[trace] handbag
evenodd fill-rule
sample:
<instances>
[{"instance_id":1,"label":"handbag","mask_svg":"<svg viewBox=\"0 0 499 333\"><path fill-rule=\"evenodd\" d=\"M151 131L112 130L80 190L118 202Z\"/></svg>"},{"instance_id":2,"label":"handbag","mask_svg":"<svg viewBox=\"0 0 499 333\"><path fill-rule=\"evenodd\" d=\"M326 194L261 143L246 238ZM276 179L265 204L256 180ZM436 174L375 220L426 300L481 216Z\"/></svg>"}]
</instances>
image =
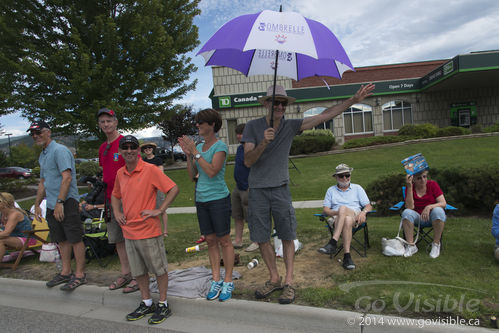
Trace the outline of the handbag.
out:
<instances>
[{"instance_id":1,"label":"handbag","mask_svg":"<svg viewBox=\"0 0 499 333\"><path fill-rule=\"evenodd\" d=\"M42 248L40 254L40 262L55 262L57 257L59 253L57 246L55 243L44 243L43 245L42 243Z\"/></svg>"},{"instance_id":2,"label":"handbag","mask_svg":"<svg viewBox=\"0 0 499 333\"><path fill-rule=\"evenodd\" d=\"M404 252L405 252L405 248L408 243L407 241L400 237L400 232L402 227L402 223L401 221L398 232L396 237L392 239L388 239L384 237L381 239L381 243L382 253L386 256L403 256ZM417 241L419 236L420 226L415 239L415 244Z\"/></svg>"}]
</instances>

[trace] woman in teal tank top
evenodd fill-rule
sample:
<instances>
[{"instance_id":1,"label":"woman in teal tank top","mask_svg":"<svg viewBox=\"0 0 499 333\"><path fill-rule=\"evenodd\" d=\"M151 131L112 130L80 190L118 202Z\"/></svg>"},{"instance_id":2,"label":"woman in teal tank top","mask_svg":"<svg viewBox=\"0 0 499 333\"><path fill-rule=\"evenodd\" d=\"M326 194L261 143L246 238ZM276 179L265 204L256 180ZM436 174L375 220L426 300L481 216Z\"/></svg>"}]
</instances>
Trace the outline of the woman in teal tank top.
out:
<instances>
[{"instance_id":1,"label":"woman in teal tank top","mask_svg":"<svg viewBox=\"0 0 499 333\"><path fill-rule=\"evenodd\" d=\"M30 230L32 229L30 220L24 212L14 206L14 197L9 193L3 191L0 195L0 203L1 223L2 227L0 233L0 257L2 259L7 249L20 250L26 241L26 235L22 231ZM36 239L32 241L36 243Z\"/></svg>"}]
</instances>

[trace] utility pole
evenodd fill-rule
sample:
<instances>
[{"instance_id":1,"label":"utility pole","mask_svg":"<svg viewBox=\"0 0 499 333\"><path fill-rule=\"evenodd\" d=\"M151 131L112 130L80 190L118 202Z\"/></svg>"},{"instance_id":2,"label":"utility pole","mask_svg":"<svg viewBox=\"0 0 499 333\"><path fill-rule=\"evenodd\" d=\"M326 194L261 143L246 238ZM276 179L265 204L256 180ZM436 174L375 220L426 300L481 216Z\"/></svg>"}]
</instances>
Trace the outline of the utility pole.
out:
<instances>
[{"instance_id":1,"label":"utility pole","mask_svg":"<svg viewBox=\"0 0 499 333\"><path fill-rule=\"evenodd\" d=\"M13 134L9 133L5 133L6 136L8 136L8 140L9 152L9 159L11 159L11 145L10 136Z\"/></svg>"}]
</instances>

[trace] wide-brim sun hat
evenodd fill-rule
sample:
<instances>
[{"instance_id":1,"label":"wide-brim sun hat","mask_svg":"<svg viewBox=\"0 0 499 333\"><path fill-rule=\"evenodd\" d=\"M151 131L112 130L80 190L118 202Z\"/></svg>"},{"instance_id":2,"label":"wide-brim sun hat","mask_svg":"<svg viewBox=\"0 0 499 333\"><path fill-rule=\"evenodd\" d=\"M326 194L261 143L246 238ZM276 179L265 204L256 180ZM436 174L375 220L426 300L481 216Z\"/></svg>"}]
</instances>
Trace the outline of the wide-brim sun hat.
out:
<instances>
[{"instance_id":1,"label":"wide-brim sun hat","mask_svg":"<svg viewBox=\"0 0 499 333\"><path fill-rule=\"evenodd\" d=\"M343 163L336 166L335 171L335 172L333 175L333 177L337 175L347 173L351 173L354 169L350 167L346 164L343 164Z\"/></svg>"},{"instance_id":2,"label":"wide-brim sun hat","mask_svg":"<svg viewBox=\"0 0 499 333\"><path fill-rule=\"evenodd\" d=\"M286 99L288 102L288 104L291 104L295 102L296 98L287 95L286 91L283 86L279 85L276 85L275 94L275 98L278 99ZM265 96L260 97L258 100L260 104L264 105L265 101L272 99L273 90L273 86L269 86L267 90L267 95Z\"/></svg>"},{"instance_id":3,"label":"wide-brim sun hat","mask_svg":"<svg viewBox=\"0 0 499 333\"><path fill-rule=\"evenodd\" d=\"M150 148L156 149L157 147L157 145L153 142L146 142L140 145L141 152L142 151L143 151L147 148L152 147Z\"/></svg>"}]
</instances>

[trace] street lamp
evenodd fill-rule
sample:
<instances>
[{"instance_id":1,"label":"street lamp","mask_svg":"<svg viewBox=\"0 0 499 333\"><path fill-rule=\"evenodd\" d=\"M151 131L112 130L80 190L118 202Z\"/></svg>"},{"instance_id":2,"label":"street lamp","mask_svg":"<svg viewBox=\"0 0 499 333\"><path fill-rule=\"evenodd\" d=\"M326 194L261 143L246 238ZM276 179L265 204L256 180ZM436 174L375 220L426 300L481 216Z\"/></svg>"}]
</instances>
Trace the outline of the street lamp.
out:
<instances>
[{"instance_id":1,"label":"street lamp","mask_svg":"<svg viewBox=\"0 0 499 333\"><path fill-rule=\"evenodd\" d=\"M5 133L4 135L8 136L8 140L9 152L9 158L11 158L11 145L10 136L13 134L9 133Z\"/></svg>"}]
</instances>

